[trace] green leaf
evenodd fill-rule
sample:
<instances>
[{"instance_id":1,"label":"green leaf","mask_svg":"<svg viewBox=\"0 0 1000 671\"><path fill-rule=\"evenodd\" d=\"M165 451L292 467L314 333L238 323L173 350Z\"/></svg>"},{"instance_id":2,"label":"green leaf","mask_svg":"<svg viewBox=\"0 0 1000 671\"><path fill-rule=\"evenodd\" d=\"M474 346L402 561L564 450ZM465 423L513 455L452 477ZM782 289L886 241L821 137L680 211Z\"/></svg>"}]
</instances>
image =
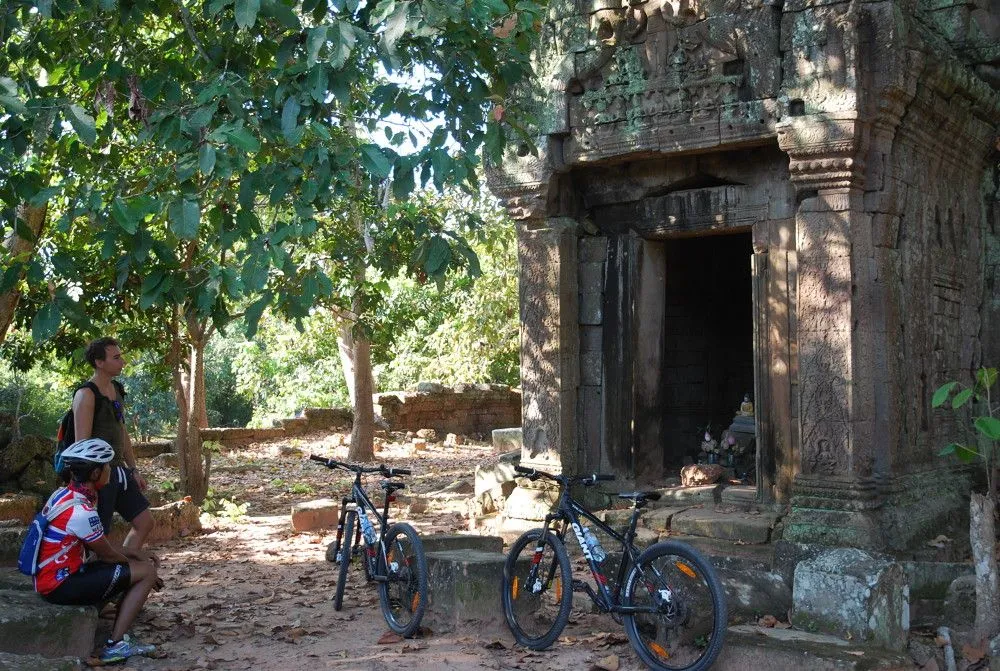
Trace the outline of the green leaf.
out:
<instances>
[{"instance_id":1,"label":"green leaf","mask_svg":"<svg viewBox=\"0 0 1000 671\"><path fill-rule=\"evenodd\" d=\"M216 105L210 104L199 108L192 113L188 119L188 124L195 129L201 129L208 125L211 121L216 109Z\"/></svg>"},{"instance_id":2,"label":"green leaf","mask_svg":"<svg viewBox=\"0 0 1000 671\"><path fill-rule=\"evenodd\" d=\"M336 20L331 25L328 34L330 45L329 62L336 69L341 68L349 57L357 41L357 35L352 27L349 23Z\"/></svg>"},{"instance_id":3,"label":"green leaf","mask_svg":"<svg viewBox=\"0 0 1000 671\"><path fill-rule=\"evenodd\" d=\"M286 140L290 144L297 144L291 140L298 123L298 116L301 106L294 96L289 96L285 101L282 112L281 125L282 132Z\"/></svg>"},{"instance_id":4,"label":"green leaf","mask_svg":"<svg viewBox=\"0 0 1000 671\"><path fill-rule=\"evenodd\" d=\"M244 318L246 323L245 337L252 340L256 334L259 322L263 312L272 299L270 293L266 293L263 297L249 306L246 310Z\"/></svg>"},{"instance_id":5,"label":"green leaf","mask_svg":"<svg viewBox=\"0 0 1000 671\"><path fill-rule=\"evenodd\" d=\"M21 100L16 95L0 95L0 105L8 114L27 114L27 108Z\"/></svg>"},{"instance_id":6,"label":"green leaf","mask_svg":"<svg viewBox=\"0 0 1000 671\"><path fill-rule=\"evenodd\" d=\"M260 9L260 0L236 0L235 14L238 27L242 29L246 29L252 27L256 22L257 15Z\"/></svg>"},{"instance_id":7,"label":"green leaf","mask_svg":"<svg viewBox=\"0 0 1000 671\"><path fill-rule=\"evenodd\" d=\"M216 161L216 151L214 146L210 143L206 142L199 148L199 167L203 175L208 176L213 172Z\"/></svg>"},{"instance_id":8,"label":"green leaf","mask_svg":"<svg viewBox=\"0 0 1000 671\"><path fill-rule=\"evenodd\" d=\"M975 449L962 445L956 443L956 455L961 462L966 463L970 463L981 456Z\"/></svg>"},{"instance_id":9,"label":"green leaf","mask_svg":"<svg viewBox=\"0 0 1000 671\"><path fill-rule=\"evenodd\" d=\"M404 34L407 26L408 17L411 3L408 1L404 1L395 6L394 10L387 20L383 38L385 49L391 55L395 54L396 48L396 44Z\"/></svg>"},{"instance_id":10,"label":"green leaf","mask_svg":"<svg viewBox=\"0 0 1000 671\"><path fill-rule=\"evenodd\" d=\"M946 456L954 454L959 446L957 443L950 443L938 453L938 456Z\"/></svg>"},{"instance_id":11,"label":"green leaf","mask_svg":"<svg viewBox=\"0 0 1000 671\"><path fill-rule=\"evenodd\" d=\"M957 409L966 404L973 395L973 389L965 389L956 394L952 401L952 408Z\"/></svg>"},{"instance_id":12,"label":"green leaf","mask_svg":"<svg viewBox=\"0 0 1000 671\"><path fill-rule=\"evenodd\" d=\"M379 179L383 179L388 176L391 169L391 165L380 148L376 145L372 144L366 144L361 147L361 155L362 163L367 170Z\"/></svg>"},{"instance_id":13,"label":"green leaf","mask_svg":"<svg viewBox=\"0 0 1000 671\"><path fill-rule=\"evenodd\" d=\"M54 301L49 303L37 312L32 322L31 329L33 341L37 343L45 340L56 334L61 320L61 314L58 306Z\"/></svg>"},{"instance_id":14,"label":"green leaf","mask_svg":"<svg viewBox=\"0 0 1000 671\"><path fill-rule=\"evenodd\" d=\"M66 107L66 114L74 130L80 138L82 142L88 146L93 145L96 140L96 131L94 118L88 114L83 108L78 105L73 104Z\"/></svg>"},{"instance_id":15,"label":"green leaf","mask_svg":"<svg viewBox=\"0 0 1000 671\"><path fill-rule=\"evenodd\" d=\"M183 239L191 240L197 237L198 231L200 224L200 209L199 204L195 201L184 199L171 204L168 210L168 214L171 224L171 230L179 237Z\"/></svg>"},{"instance_id":16,"label":"green leaf","mask_svg":"<svg viewBox=\"0 0 1000 671\"><path fill-rule=\"evenodd\" d=\"M978 383L983 390L991 388L996 383L998 376L998 370L995 368L991 368L981 367L976 374L976 378Z\"/></svg>"},{"instance_id":17,"label":"green leaf","mask_svg":"<svg viewBox=\"0 0 1000 671\"><path fill-rule=\"evenodd\" d=\"M317 61L322 48L326 44L328 27L325 24L309 29L306 45L307 57L307 63L311 65Z\"/></svg>"},{"instance_id":18,"label":"green leaf","mask_svg":"<svg viewBox=\"0 0 1000 671\"><path fill-rule=\"evenodd\" d=\"M132 235L136 234L138 222L128 206L120 197L116 197L113 202L111 210L112 218L123 230Z\"/></svg>"},{"instance_id":19,"label":"green leaf","mask_svg":"<svg viewBox=\"0 0 1000 671\"><path fill-rule=\"evenodd\" d=\"M978 431L990 440L996 441L1000 440L1000 419L988 416L977 417L974 423Z\"/></svg>"},{"instance_id":20,"label":"green leaf","mask_svg":"<svg viewBox=\"0 0 1000 671\"><path fill-rule=\"evenodd\" d=\"M260 151L261 147L261 142L245 128L237 128L227 133L227 136L232 143L249 153L256 153Z\"/></svg>"},{"instance_id":21,"label":"green leaf","mask_svg":"<svg viewBox=\"0 0 1000 671\"><path fill-rule=\"evenodd\" d=\"M447 269L447 265L451 257L451 249L449 244L441 237L435 237L430 240L427 254L427 258L424 267L425 272L430 276L441 274Z\"/></svg>"},{"instance_id":22,"label":"green leaf","mask_svg":"<svg viewBox=\"0 0 1000 671\"><path fill-rule=\"evenodd\" d=\"M317 102L321 103L325 102L327 91L327 75L325 66L321 63L313 66L309 73L307 80L307 85L311 97Z\"/></svg>"},{"instance_id":23,"label":"green leaf","mask_svg":"<svg viewBox=\"0 0 1000 671\"><path fill-rule=\"evenodd\" d=\"M958 382L952 381L943 385L936 390L932 398L932 407L936 408L941 406L947 399L952 390L958 385Z\"/></svg>"}]
</instances>

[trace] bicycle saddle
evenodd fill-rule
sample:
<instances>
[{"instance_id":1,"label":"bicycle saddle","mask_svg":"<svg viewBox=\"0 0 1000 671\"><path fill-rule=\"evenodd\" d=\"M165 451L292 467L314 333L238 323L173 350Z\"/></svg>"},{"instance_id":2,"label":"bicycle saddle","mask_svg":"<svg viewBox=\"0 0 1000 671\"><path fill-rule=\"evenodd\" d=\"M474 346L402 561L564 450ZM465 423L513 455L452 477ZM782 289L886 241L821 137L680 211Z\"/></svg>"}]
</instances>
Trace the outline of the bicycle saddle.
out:
<instances>
[{"instance_id":1,"label":"bicycle saddle","mask_svg":"<svg viewBox=\"0 0 1000 671\"><path fill-rule=\"evenodd\" d=\"M405 484L400 482L384 481L381 484L381 486L386 492L390 494L398 490L405 488Z\"/></svg>"},{"instance_id":2,"label":"bicycle saddle","mask_svg":"<svg viewBox=\"0 0 1000 671\"><path fill-rule=\"evenodd\" d=\"M619 493L618 496L621 499L633 500L640 503L648 501L656 501L660 499L662 495L660 492L650 491L641 492L637 491L638 492L631 492Z\"/></svg>"}]
</instances>

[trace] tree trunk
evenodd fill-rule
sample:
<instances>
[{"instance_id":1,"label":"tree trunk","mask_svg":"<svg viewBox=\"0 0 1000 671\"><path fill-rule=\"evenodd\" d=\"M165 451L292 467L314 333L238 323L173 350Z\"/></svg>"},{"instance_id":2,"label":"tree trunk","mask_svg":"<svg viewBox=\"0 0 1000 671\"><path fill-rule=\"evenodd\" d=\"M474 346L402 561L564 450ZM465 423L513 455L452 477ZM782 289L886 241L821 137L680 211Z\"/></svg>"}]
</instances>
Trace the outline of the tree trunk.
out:
<instances>
[{"instance_id":1,"label":"tree trunk","mask_svg":"<svg viewBox=\"0 0 1000 671\"><path fill-rule=\"evenodd\" d=\"M188 464L184 456L188 453L188 394L189 377L186 358L183 353L184 347L178 325L178 313L180 309L176 309L171 324L171 347L168 360L172 370L173 389L177 410L176 438L174 445L174 451L177 456L181 483L186 483L188 479Z\"/></svg>"},{"instance_id":2,"label":"tree trunk","mask_svg":"<svg viewBox=\"0 0 1000 671\"><path fill-rule=\"evenodd\" d=\"M32 207L26 204L18 207L17 218L22 220L31 234L31 239L26 239L17 234L16 229L10 232L5 238L3 243L7 258L12 259L23 255L29 258L34 255L37 243L45 224L47 213L47 203L39 207ZM0 344L4 341L12 321L21 296L20 291L16 285L0 295ZM24 277L26 271L21 271L18 281Z\"/></svg>"},{"instance_id":3,"label":"tree trunk","mask_svg":"<svg viewBox=\"0 0 1000 671\"><path fill-rule=\"evenodd\" d=\"M350 448L348 458L352 461L370 462L374 460L374 428L373 383L370 354L370 341L366 336L354 334L353 340L354 386L353 421Z\"/></svg>"},{"instance_id":4,"label":"tree trunk","mask_svg":"<svg viewBox=\"0 0 1000 671\"><path fill-rule=\"evenodd\" d=\"M352 328L354 323L347 320L341 319L340 324L337 341L339 354L349 398L350 403L353 409L355 403L355 370L354 351L355 343Z\"/></svg>"},{"instance_id":5,"label":"tree trunk","mask_svg":"<svg viewBox=\"0 0 1000 671\"><path fill-rule=\"evenodd\" d=\"M975 631L977 640L987 642L1000 633L1000 586L998 586L998 566L995 551L997 539L995 525L996 501L989 496L973 493L970 504L970 536L976 579L976 614Z\"/></svg>"},{"instance_id":6,"label":"tree trunk","mask_svg":"<svg viewBox=\"0 0 1000 671\"><path fill-rule=\"evenodd\" d=\"M200 429L207 428L204 374L204 354L207 343L206 328L189 318L188 322L189 352L189 374L188 395L186 401L187 409L187 424L183 429L187 436L185 453L181 457L180 461L186 464L186 478L182 480L183 491L198 504L204 501L208 488L208 471Z\"/></svg>"}]
</instances>

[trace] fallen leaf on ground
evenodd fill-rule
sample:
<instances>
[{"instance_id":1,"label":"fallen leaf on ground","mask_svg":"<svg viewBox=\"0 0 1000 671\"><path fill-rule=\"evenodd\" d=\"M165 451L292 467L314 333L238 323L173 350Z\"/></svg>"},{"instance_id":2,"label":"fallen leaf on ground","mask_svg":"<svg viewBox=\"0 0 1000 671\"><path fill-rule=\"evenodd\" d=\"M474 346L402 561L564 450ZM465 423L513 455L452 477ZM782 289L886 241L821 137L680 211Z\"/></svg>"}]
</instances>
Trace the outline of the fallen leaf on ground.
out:
<instances>
[{"instance_id":1,"label":"fallen leaf on ground","mask_svg":"<svg viewBox=\"0 0 1000 671\"><path fill-rule=\"evenodd\" d=\"M378 639L377 644L380 645L388 645L400 642L404 639L396 633L389 631L391 632L386 632Z\"/></svg>"},{"instance_id":2,"label":"fallen leaf on ground","mask_svg":"<svg viewBox=\"0 0 1000 671\"><path fill-rule=\"evenodd\" d=\"M771 628L775 627L778 622L777 618L773 615L768 614L763 616L759 619L757 624L762 627Z\"/></svg>"},{"instance_id":3,"label":"fallen leaf on ground","mask_svg":"<svg viewBox=\"0 0 1000 671\"><path fill-rule=\"evenodd\" d=\"M482 646L486 649L506 649L506 646L499 640L495 640Z\"/></svg>"},{"instance_id":4,"label":"fallen leaf on ground","mask_svg":"<svg viewBox=\"0 0 1000 671\"><path fill-rule=\"evenodd\" d=\"M617 655L610 655L597 661L592 669L597 669L603 671L617 671L619 668L619 659Z\"/></svg>"},{"instance_id":5,"label":"fallen leaf on ground","mask_svg":"<svg viewBox=\"0 0 1000 671\"><path fill-rule=\"evenodd\" d=\"M931 658L925 665L921 667L921 671L941 671L935 659Z\"/></svg>"}]
</instances>

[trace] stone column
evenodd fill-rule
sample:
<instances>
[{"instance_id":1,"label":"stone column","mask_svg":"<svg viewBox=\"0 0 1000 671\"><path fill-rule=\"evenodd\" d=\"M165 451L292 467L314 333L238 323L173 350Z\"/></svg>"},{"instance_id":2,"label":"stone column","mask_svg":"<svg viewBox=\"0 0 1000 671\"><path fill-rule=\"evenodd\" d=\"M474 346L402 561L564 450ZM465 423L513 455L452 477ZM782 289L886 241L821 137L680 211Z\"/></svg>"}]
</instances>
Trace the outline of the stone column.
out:
<instances>
[{"instance_id":1,"label":"stone column","mask_svg":"<svg viewBox=\"0 0 1000 671\"><path fill-rule=\"evenodd\" d=\"M871 240L871 215L864 211L862 160L868 130L853 112L787 118L779 129L779 144L791 156L790 171L801 202L796 213L796 245L798 264L797 312L799 361L799 425L801 464L793 485L792 513L786 524L785 539L860 547L880 547L877 513L879 498L873 475L875 440L873 433L874 375L871 346L865 348L865 328L872 320L868 270L864 262L864 240Z\"/></svg>"}]
</instances>

